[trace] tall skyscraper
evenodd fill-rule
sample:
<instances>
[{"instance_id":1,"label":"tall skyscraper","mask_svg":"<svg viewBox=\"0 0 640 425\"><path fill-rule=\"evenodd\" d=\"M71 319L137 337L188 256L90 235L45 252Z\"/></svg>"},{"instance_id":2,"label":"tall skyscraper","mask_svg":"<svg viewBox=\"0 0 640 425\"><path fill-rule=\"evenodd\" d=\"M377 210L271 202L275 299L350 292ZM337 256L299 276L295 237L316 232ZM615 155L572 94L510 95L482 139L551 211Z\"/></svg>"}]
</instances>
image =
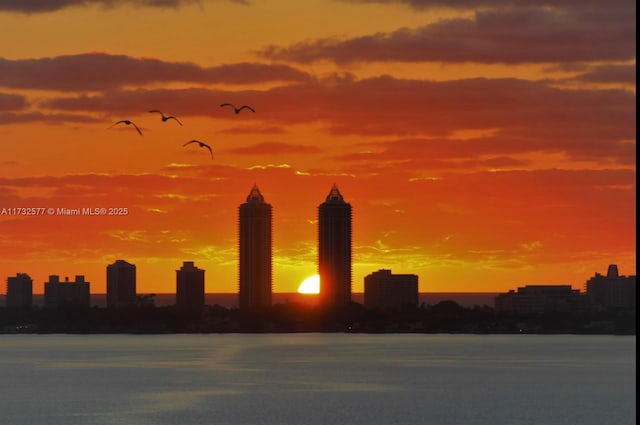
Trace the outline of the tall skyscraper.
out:
<instances>
[{"instance_id":1,"label":"tall skyscraper","mask_svg":"<svg viewBox=\"0 0 640 425\"><path fill-rule=\"evenodd\" d=\"M239 309L250 309L270 306L272 299L272 206L265 201L256 184L254 184L245 202L239 206Z\"/></svg>"},{"instance_id":2,"label":"tall skyscraper","mask_svg":"<svg viewBox=\"0 0 640 425\"><path fill-rule=\"evenodd\" d=\"M205 304L205 270L199 268L194 266L194 262L190 261L185 261L180 269L176 271L176 307L182 310L188 310L192 312L200 312Z\"/></svg>"},{"instance_id":3,"label":"tall skyscraper","mask_svg":"<svg viewBox=\"0 0 640 425\"><path fill-rule=\"evenodd\" d=\"M347 305L351 302L352 265L352 230L351 226L352 218L352 212L351 205L345 201L335 184L334 184L324 202L318 208L318 265L320 280L320 287L319 302L326 307L339 307Z\"/></svg>"},{"instance_id":4,"label":"tall skyscraper","mask_svg":"<svg viewBox=\"0 0 640 425\"><path fill-rule=\"evenodd\" d=\"M32 284L33 282L29 275L25 273L17 273L15 277L7 277L6 296L6 307L11 308L28 308L32 307Z\"/></svg>"},{"instance_id":5,"label":"tall skyscraper","mask_svg":"<svg viewBox=\"0 0 640 425\"><path fill-rule=\"evenodd\" d=\"M135 306L137 301L136 294L136 266L123 260L116 260L114 263L107 266L107 307L131 307Z\"/></svg>"}]
</instances>

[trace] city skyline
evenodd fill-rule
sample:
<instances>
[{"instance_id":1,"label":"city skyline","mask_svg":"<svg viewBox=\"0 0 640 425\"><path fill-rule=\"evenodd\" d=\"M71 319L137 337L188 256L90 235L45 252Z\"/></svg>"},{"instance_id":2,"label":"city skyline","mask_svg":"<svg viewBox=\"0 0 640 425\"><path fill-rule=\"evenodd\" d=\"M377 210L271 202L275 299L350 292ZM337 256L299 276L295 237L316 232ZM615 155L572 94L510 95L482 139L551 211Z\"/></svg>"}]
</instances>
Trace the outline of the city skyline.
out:
<instances>
[{"instance_id":1,"label":"city skyline","mask_svg":"<svg viewBox=\"0 0 640 425\"><path fill-rule=\"evenodd\" d=\"M217 280L208 280L206 292L236 293L238 287L237 207L252 184L258 184L273 206L273 292L295 292L302 281L317 273L317 206L335 183L353 206L352 292L363 292L363 277L380 268L419 275L420 292L502 292L524 283L564 282L582 290L584 277L612 262L628 275L636 275L635 56L635 1L545 2L526 4L489 1L312 1L295 8L273 0L256 2L67 0L53 3L16 2L0 3L0 24L7 36L0 53L0 275L30 274L37 294L50 274L86 276L96 293L105 293L104 267L120 257L136 265L138 293L167 293L175 291L175 269L191 260ZM223 103L251 106L237 114ZM174 37L161 37L171 27ZM206 150L189 141L205 142Z\"/></svg>"}]
</instances>

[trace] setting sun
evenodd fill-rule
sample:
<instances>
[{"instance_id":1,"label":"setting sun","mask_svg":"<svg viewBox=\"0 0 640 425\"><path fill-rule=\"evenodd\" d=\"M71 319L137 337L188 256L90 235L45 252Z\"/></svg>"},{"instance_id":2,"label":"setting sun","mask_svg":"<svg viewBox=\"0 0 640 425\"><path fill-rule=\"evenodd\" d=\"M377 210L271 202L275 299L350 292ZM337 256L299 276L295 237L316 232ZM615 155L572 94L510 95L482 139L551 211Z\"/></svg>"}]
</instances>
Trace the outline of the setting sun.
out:
<instances>
[{"instance_id":1,"label":"setting sun","mask_svg":"<svg viewBox=\"0 0 640 425\"><path fill-rule=\"evenodd\" d=\"M302 294L319 294L320 286L320 282L319 275L315 274L305 279L300 285L297 291Z\"/></svg>"}]
</instances>

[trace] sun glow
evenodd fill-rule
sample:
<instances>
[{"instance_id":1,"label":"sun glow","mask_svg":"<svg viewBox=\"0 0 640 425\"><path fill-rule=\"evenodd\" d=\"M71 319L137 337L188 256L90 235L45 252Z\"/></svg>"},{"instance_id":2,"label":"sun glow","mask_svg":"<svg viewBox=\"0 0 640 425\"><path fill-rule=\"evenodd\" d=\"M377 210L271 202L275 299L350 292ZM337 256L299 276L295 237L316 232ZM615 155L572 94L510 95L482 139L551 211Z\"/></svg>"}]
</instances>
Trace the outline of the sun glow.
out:
<instances>
[{"instance_id":1,"label":"sun glow","mask_svg":"<svg viewBox=\"0 0 640 425\"><path fill-rule=\"evenodd\" d=\"M305 294L318 294L320 289L320 279L318 274L309 277L304 280L300 285L298 289L298 293Z\"/></svg>"}]
</instances>

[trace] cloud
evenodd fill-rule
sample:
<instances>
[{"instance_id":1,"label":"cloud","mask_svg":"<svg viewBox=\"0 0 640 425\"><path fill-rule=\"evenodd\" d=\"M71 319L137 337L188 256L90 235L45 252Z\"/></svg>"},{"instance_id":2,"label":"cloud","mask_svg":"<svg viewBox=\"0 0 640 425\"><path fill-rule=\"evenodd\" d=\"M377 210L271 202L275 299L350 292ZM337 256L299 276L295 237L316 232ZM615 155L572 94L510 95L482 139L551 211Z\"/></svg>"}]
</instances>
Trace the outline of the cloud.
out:
<instances>
[{"instance_id":1,"label":"cloud","mask_svg":"<svg viewBox=\"0 0 640 425\"><path fill-rule=\"evenodd\" d=\"M446 8L450 9L495 8L506 8L518 5L525 7L531 6L564 8L597 9L610 9L618 7L628 7L635 4L635 0L621 0L613 3L608 0L339 0L346 3L363 4L405 4L416 9L439 9Z\"/></svg>"},{"instance_id":2,"label":"cloud","mask_svg":"<svg viewBox=\"0 0 640 425\"><path fill-rule=\"evenodd\" d=\"M277 169L290 169L292 165L283 163L284 164L274 164L270 163L268 164L259 164L248 167L247 166L247 170L266 170L274 168Z\"/></svg>"},{"instance_id":3,"label":"cloud","mask_svg":"<svg viewBox=\"0 0 640 425\"><path fill-rule=\"evenodd\" d=\"M262 56L273 59L305 63L328 59L339 64L378 61L474 63L503 63L507 64L600 61L624 61L635 59L635 4L625 3L627 8L602 8L596 13L589 8L568 9L535 7L492 9L477 11L474 18L447 19L418 28L402 28L392 32L371 34L347 39L328 38L297 43L287 47L269 46L257 52Z\"/></svg>"},{"instance_id":4,"label":"cloud","mask_svg":"<svg viewBox=\"0 0 640 425\"><path fill-rule=\"evenodd\" d=\"M29 89L73 91L94 91L111 89L127 86L142 86L147 84L171 82L245 84L280 81L306 81L311 77L305 72L287 65L252 63L242 63L228 64L212 67L205 67L189 62L168 62L152 58L137 58L125 55L115 55L104 53L86 53L45 58L12 60L0 58L0 86L16 89Z\"/></svg>"},{"instance_id":5,"label":"cloud","mask_svg":"<svg viewBox=\"0 0 640 425\"><path fill-rule=\"evenodd\" d=\"M286 132L283 127L275 126L234 126L226 129L218 130L217 133L222 134L271 134L269 135L278 134L282 134Z\"/></svg>"},{"instance_id":6,"label":"cloud","mask_svg":"<svg viewBox=\"0 0 640 425\"><path fill-rule=\"evenodd\" d=\"M284 128L288 125L319 122L330 135L394 136L407 140L403 148L415 155L418 148L421 156L410 157L401 150L385 153L385 160L401 159L419 161L448 159L454 150L468 159L482 153L491 157L510 156L524 152L565 152L571 157L591 159L613 159L631 164L635 157L635 93L622 90L566 89L550 86L547 82L512 79L465 79L440 82L398 79L385 76L360 80L319 80L262 90L229 91L204 89L114 91L99 95L56 98L42 104L54 110L116 114L144 113L150 105L169 105L177 116L207 116L218 119L234 119L234 114L222 114L216 100L232 98L250 99L258 112L245 117L246 122L259 122L266 126L276 125ZM466 140L455 137L462 129L480 134ZM359 152L353 149L341 153L347 155Z\"/></svg>"},{"instance_id":7,"label":"cloud","mask_svg":"<svg viewBox=\"0 0 640 425\"><path fill-rule=\"evenodd\" d=\"M341 159L348 161L360 161L364 164L407 162L418 168L515 168L526 165L518 155L537 152L561 154L570 159L614 165L619 164L633 165L635 158L635 95L625 90L569 90L550 86L545 82L536 82L513 79L469 79L438 82L377 77L363 80L340 79L319 80L264 90L226 91L203 89L117 91L95 96L80 96L50 100L45 106L58 110L134 114L147 109L149 105L171 105L177 115L203 115L221 119L233 117L220 113L216 99L237 98L249 99L258 106L259 113L252 114L246 119L265 123L254 127L270 127L276 123L280 128L299 123L322 123L331 135L399 136L393 143L373 145L373 152L365 154L358 148L342 152ZM239 154L291 150L291 145L260 144L231 152ZM464 129L479 133L474 137L458 139L455 134ZM304 108L300 108L300 99L304 99Z\"/></svg>"},{"instance_id":8,"label":"cloud","mask_svg":"<svg viewBox=\"0 0 640 425\"><path fill-rule=\"evenodd\" d=\"M51 113L46 114L41 112L30 112L18 113L8 112L4 113L0 112L0 125L6 124L27 123L37 122L51 124L70 123L68 122L81 123L101 122L103 120L84 114Z\"/></svg>"},{"instance_id":9,"label":"cloud","mask_svg":"<svg viewBox=\"0 0 640 425\"><path fill-rule=\"evenodd\" d=\"M636 79L636 65L600 65L602 66L597 66L573 78L574 79L579 81L595 83L620 83L634 85L635 87Z\"/></svg>"},{"instance_id":10,"label":"cloud","mask_svg":"<svg viewBox=\"0 0 640 425\"><path fill-rule=\"evenodd\" d=\"M28 104L26 97L16 94L4 93L0 93L0 112L2 111L21 110L27 108Z\"/></svg>"},{"instance_id":11,"label":"cloud","mask_svg":"<svg viewBox=\"0 0 640 425\"><path fill-rule=\"evenodd\" d=\"M245 155L275 155L291 153L302 154L315 153L320 151L318 147L312 146L295 145L278 142L264 142L249 146L229 149L225 152L236 154Z\"/></svg>"},{"instance_id":12,"label":"cloud","mask_svg":"<svg viewBox=\"0 0 640 425\"><path fill-rule=\"evenodd\" d=\"M3 0L0 4L0 11L28 13L36 13L51 12L71 7L96 5L108 8L129 4L135 6L174 8L187 4L201 3L201 0L44 0Z\"/></svg>"},{"instance_id":13,"label":"cloud","mask_svg":"<svg viewBox=\"0 0 640 425\"><path fill-rule=\"evenodd\" d=\"M458 140L442 138L432 139L401 139L368 144L375 152L363 154L347 154L335 157L336 160L363 164L363 168L371 170L376 169L370 164L393 164L404 163L407 168L422 170L465 169L525 169L538 166L533 158L545 155L573 161L587 161L598 164L602 167L609 166L620 166L633 167L635 163L635 141L629 141L595 137L588 141L580 139L579 135L564 137L554 137L535 134L529 135L507 132L492 137Z\"/></svg>"}]
</instances>

